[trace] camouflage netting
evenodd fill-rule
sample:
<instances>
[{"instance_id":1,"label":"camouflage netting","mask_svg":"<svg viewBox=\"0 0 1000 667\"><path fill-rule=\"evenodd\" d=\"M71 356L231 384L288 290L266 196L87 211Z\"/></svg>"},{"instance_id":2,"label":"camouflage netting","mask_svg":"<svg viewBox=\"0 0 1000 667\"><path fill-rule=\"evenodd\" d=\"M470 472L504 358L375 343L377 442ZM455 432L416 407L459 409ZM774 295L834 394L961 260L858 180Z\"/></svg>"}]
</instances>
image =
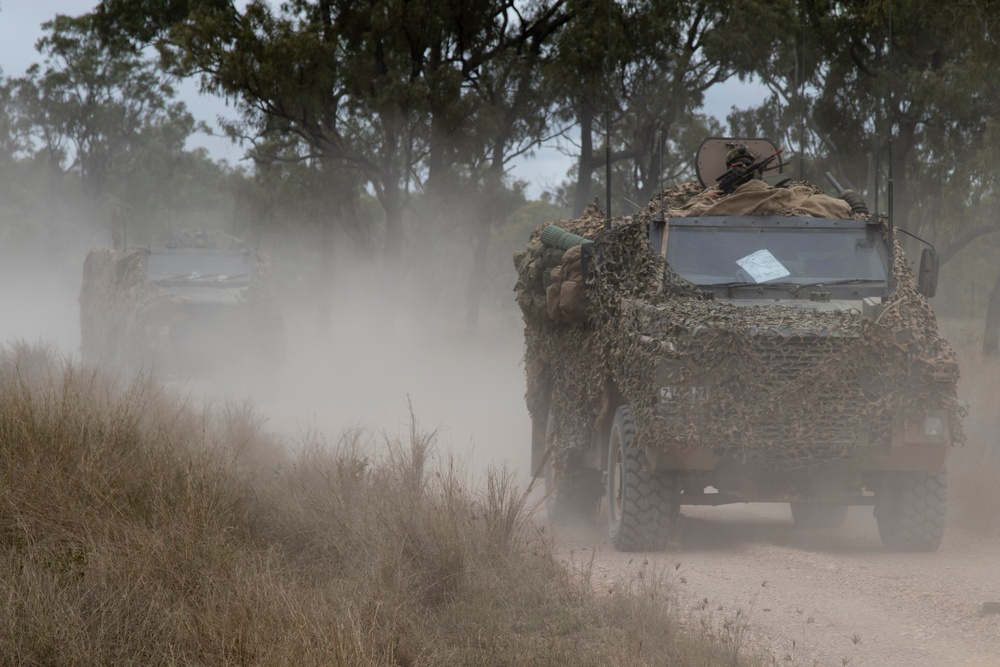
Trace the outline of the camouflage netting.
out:
<instances>
[{"instance_id":1,"label":"camouflage netting","mask_svg":"<svg viewBox=\"0 0 1000 667\"><path fill-rule=\"evenodd\" d=\"M762 305L734 305L715 300L677 275L648 245L647 225L661 210L659 196L635 218L615 218L606 232L602 212L591 206L581 218L552 223L567 231L597 242L599 260L582 291L578 258L541 243L541 227L514 260L518 271L517 298L525 320L526 403L533 417L545 420L550 392L559 439L570 448L588 446L596 425L620 392L636 416L640 444L672 449L707 446L738 459L800 464L851 456L857 449L885 442L891 431L924 417L929 409L946 409L954 441L961 441L961 407L956 398L958 370L953 350L939 334L932 309L920 293L899 244L895 241L894 291L877 319L854 312L823 312L766 302ZM743 214L815 215L851 218L848 205L803 182L773 189L753 181L748 189L761 191L754 206L739 198L743 188L730 197ZM666 189L662 206L671 216L698 215L723 202L706 202L696 182ZM565 284L571 283L572 298L559 298Z\"/></svg>"}]
</instances>

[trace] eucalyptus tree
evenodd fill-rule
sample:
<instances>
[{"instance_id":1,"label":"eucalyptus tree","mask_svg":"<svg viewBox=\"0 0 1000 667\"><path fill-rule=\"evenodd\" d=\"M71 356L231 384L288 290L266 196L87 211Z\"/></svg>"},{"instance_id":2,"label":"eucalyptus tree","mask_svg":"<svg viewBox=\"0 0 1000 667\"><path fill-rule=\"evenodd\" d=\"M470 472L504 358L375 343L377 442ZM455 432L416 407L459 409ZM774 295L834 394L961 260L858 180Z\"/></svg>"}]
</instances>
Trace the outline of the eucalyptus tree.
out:
<instances>
[{"instance_id":1,"label":"eucalyptus tree","mask_svg":"<svg viewBox=\"0 0 1000 667\"><path fill-rule=\"evenodd\" d=\"M987 73L996 65L990 21L995 22L998 9L981 0L944 5L926 0L799 0L783 37L770 58L756 73L772 94L760 109L731 118L745 131L765 127L783 132L788 141L804 147L810 158L824 166L810 175L814 177L831 167L842 181L884 202L887 175L892 172L896 217L915 229L930 234L943 231L944 208L951 188L957 187L959 200L968 196L971 174L963 173L982 144L987 123L998 111L997 79ZM875 193L876 156L880 161L882 193Z\"/></svg>"},{"instance_id":2,"label":"eucalyptus tree","mask_svg":"<svg viewBox=\"0 0 1000 667\"><path fill-rule=\"evenodd\" d=\"M472 109L471 122L467 124L464 138L460 143L467 148L464 161L473 191L477 194L471 218L474 222L472 237L472 262L465 297L465 324L468 332L476 328L492 231L506 220L524 200L522 192L507 183L506 173L512 160L530 151L547 137L552 130L552 100L537 84L542 67L551 56L551 40L570 18L558 1L542 8L528 21L514 13L516 5L510 4L506 13L517 25L502 26L497 37L488 41L495 48L488 58L481 58L478 67L470 68L463 93L464 107Z\"/></svg>"},{"instance_id":3,"label":"eucalyptus tree","mask_svg":"<svg viewBox=\"0 0 1000 667\"><path fill-rule=\"evenodd\" d=\"M737 76L744 76L760 67L785 29L791 4L786 1L732 3L713 0L697 2L635 2L627 20L630 52L623 62L619 96L627 102L617 131L622 147L618 157L628 166L626 183L641 203L648 201L664 176L674 179L691 167L697 145L714 126L711 120L695 112L702 107L706 90ZM656 154L663 151L663 160Z\"/></svg>"},{"instance_id":4,"label":"eucalyptus tree","mask_svg":"<svg viewBox=\"0 0 1000 667\"><path fill-rule=\"evenodd\" d=\"M24 210L28 191L23 182L29 174L23 163L26 153L27 141L19 122L14 103L15 95L15 84L0 71L0 247L7 251L19 249L30 225ZM37 201L29 201L30 205Z\"/></svg>"},{"instance_id":5,"label":"eucalyptus tree","mask_svg":"<svg viewBox=\"0 0 1000 667\"><path fill-rule=\"evenodd\" d=\"M374 0L292 0L277 7L263 0L251 0L241 11L228 1L208 0L152 5L141 0L103 0L95 13L107 39L157 44L168 63L181 75L200 75L204 89L234 101L241 118L230 125L230 132L252 142L251 155L260 160L286 159L294 149L300 159L322 159L335 169L358 171L384 210L383 256L396 259L402 249L404 213L414 191L425 186L432 192L448 192L445 177L455 165L466 165L481 148L463 154L463 140L478 134L475 122L483 116L467 93L480 81L484 64L547 33L557 20L559 0L527 3L504 0L450 2L435 0L385 2Z\"/></svg>"},{"instance_id":6,"label":"eucalyptus tree","mask_svg":"<svg viewBox=\"0 0 1000 667\"><path fill-rule=\"evenodd\" d=\"M607 166L607 158L594 148L594 136L603 132L611 143L604 148L615 168L618 191L645 204L664 177L674 178L689 173L695 147L705 132L717 127L698 112L706 90L735 76L744 76L759 68L782 31L790 9L789 0L775 2L710 0L686 1L631 0L627 2L591 3L580 1L570 5L575 18L557 40L557 56L549 75L549 84L560 98L563 118L580 133L573 209L578 212L594 197L593 182L601 179L599 168Z\"/></svg>"},{"instance_id":7,"label":"eucalyptus tree","mask_svg":"<svg viewBox=\"0 0 1000 667\"><path fill-rule=\"evenodd\" d=\"M804 145L815 168L807 175L815 180L826 168L837 172L841 181L866 193L870 203L885 211L890 174L892 179L894 217L899 224L937 244L944 264L975 240L1000 231L995 214L998 190L995 121L1000 113L1000 85L995 74L1000 57L996 39L1000 25L1000 6L986 0L942 4L925 0L799 0L792 22L774 56L758 74L773 94L761 108L730 118L747 131L767 126L797 128L796 143ZM1000 329L1000 278L991 299L989 330Z\"/></svg>"},{"instance_id":8,"label":"eucalyptus tree","mask_svg":"<svg viewBox=\"0 0 1000 667\"><path fill-rule=\"evenodd\" d=\"M4 70L0 69L0 169L4 168L11 164L24 149L24 138L18 128L14 111L14 87L12 81L3 74Z\"/></svg>"},{"instance_id":9,"label":"eucalyptus tree","mask_svg":"<svg viewBox=\"0 0 1000 667\"><path fill-rule=\"evenodd\" d=\"M173 79L135 49L108 49L96 35L90 16L73 17L58 15L43 25L45 34L36 44L43 61L30 66L24 75L11 81L11 106L21 138L22 158L43 166L49 175L49 193L46 199L51 208L58 199L78 190L94 216L123 200L145 197L151 190L141 193L132 188L138 173L158 159L183 154L186 140L199 128L183 103L175 100ZM163 185L163 173L154 179Z\"/></svg>"},{"instance_id":10,"label":"eucalyptus tree","mask_svg":"<svg viewBox=\"0 0 1000 667\"><path fill-rule=\"evenodd\" d=\"M606 162L595 142L595 136L600 138L601 118L610 116L612 107L619 107L611 91L611 54L624 52L624 18L622 6L616 2L596 3L583 0L569 0L568 5L572 19L556 38L551 61L545 69L547 88L557 101L559 116L568 132L579 131L579 140L576 146L575 184L573 190L572 211L578 216L587 203L593 199L592 187L595 171Z\"/></svg>"},{"instance_id":11,"label":"eucalyptus tree","mask_svg":"<svg viewBox=\"0 0 1000 667\"><path fill-rule=\"evenodd\" d=\"M436 201L445 201L439 188L440 183L464 183L466 196L456 201L454 197L447 198L457 210L469 232L472 254L465 295L465 325L469 332L476 328L492 230L508 218L525 199L519 187L510 185L507 173L513 160L529 152L552 132L551 99L538 84L539 70L551 55L551 41L570 18L561 1L533 5L530 15L523 12L519 3L503 0L479 20L486 38L463 47L460 42L455 44L453 62L461 63L460 93L458 102L442 109L449 119L448 123L436 123L449 128L448 136L431 142L432 150L439 145L451 160L432 160L429 164L428 190ZM434 174L445 174L447 169L451 176L444 180ZM483 7L489 4L473 1L469 5Z\"/></svg>"},{"instance_id":12,"label":"eucalyptus tree","mask_svg":"<svg viewBox=\"0 0 1000 667\"><path fill-rule=\"evenodd\" d=\"M326 173L359 172L377 197L385 213L381 244L386 257L398 256L402 242L402 219L408 182L423 157L425 108L419 73L411 70L398 18L386 4L351 2L294 0L277 7L263 0L251 0L241 11L231 2L211 0L151 5L137 0L104 0L94 14L108 43L156 44L167 67L181 76L199 76L203 90L223 96L235 105L240 117L227 123L229 135L250 142L249 156L262 163L323 160Z\"/></svg>"}]
</instances>

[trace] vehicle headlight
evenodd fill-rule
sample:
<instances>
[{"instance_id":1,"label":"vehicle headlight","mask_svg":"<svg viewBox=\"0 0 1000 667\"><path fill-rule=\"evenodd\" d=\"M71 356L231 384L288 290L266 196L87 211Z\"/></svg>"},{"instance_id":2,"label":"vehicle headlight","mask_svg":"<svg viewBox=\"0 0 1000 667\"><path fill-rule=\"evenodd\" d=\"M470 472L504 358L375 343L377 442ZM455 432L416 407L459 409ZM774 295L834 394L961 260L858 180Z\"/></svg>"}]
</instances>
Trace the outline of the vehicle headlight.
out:
<instances>
[{"instance_id":1,"label":"vehicle headlight","mask_svg":"<svg viewBox=\"0 0 1000 667\"><path fill-rule=\"evenodd\" d=\"M928 415L924 420L922 430L924 436L931 437L943 437L945 434L945 421L942 416L934 415Z\"/></svg>"},{"instance_id":2,"label":"vehicle headlight","mask_svg":"<svg viewBox=\"0 0 1000 667\"><path fill-rule=\"evenodd\" d=\"M905 442L915 444L937 444L949 442L950 433L947 413L943 410L931 410L922 418L908 424L905 430Z\"/></svg>"}]
</instances>

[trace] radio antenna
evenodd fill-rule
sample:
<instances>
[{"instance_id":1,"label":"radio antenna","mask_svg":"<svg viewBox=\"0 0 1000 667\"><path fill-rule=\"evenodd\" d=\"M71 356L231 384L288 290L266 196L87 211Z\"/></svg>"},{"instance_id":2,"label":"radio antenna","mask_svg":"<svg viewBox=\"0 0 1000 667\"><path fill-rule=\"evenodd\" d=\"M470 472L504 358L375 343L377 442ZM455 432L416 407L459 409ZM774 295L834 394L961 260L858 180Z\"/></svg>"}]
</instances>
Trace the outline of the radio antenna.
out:
<instances>
[{"instance_id":1,"label":"radio antenna","mask_svg":"<svg viewBox=\"0 0 1000 667\"><path fill-rule=\"evenodd\" d=\"M664 141L662 131L662 129L657 131L658 155L658 168L660 199L660 221L665 221L665 208L663 164Z\"/></svg>"},{"instance_id":2,"label":"radio antenna","mask_svg":"<svg viewBox=\"0 0 1000 667\"><path fill-rule=\"evenodd\" d=\"M606 75L606 135L605 148L606 170L606 211L604 227L606 231L611 229L611 194L612 190L611 179L612 174L611 161L611 129L612 121L611 117L612 71L612 0L608 0L607 6L606 36L607 40Z\"/></svg>"},{"instance_id":3,"label":"radio antenna","mask_svg":"<svg viewBox=\"0 0 1000 667\"><path fill-rule=\"evenodd\" d=\"M875 171L874 194L874 212L875 220L877 220L879 213L879 199L881 183L881 148L880 141L877 136L874 142L875 158Z\"/></svg>"},{"instance_id":4,"label":"radio antenna","mask_svg":"<svg viewBox=\"0 0 1000 667\"><path fill-rule=\"evenodd\" d=\"M893 181L894 177L893 165L894 161L893 144L894 125L893 120L894 108L892 53L893 30L892 13L892 0L888 2L888 43L887 50L888 72L888 105L887 118L889 127L888 148L888 159L889 165L887 187L888 244L889 248L889 259L888 286L890 293L894 290L894 284L893 276L895 261L895 242L893 209L894 205Z\"/></svg>"},{"instance_id":5,"label":"radio antenna","mask_svg":"<svg viewBox=\"0 0 1000 667\"><path fill-rule=\"evenodd\" d=\"M796 63L799 93L799 180L804 181L805 122L805 108L804 93L805 71L806 15L804 2L799 4L800 14L800 20L802 24L802 38L800 46L800 53Z\"/></svg>"}]
</instances>

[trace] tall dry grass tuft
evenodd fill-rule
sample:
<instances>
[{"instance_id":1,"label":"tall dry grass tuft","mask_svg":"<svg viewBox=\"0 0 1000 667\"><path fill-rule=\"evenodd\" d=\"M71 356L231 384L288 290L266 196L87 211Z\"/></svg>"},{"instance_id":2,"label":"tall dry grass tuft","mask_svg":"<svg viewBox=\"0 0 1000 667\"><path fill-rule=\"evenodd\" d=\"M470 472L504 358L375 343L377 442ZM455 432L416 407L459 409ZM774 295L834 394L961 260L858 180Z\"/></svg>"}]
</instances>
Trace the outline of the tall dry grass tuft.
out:
<instances>
[{"instance_id":1,"label":"tall dry grass tuft","mask_svg":"<svg viewBox=\"0 0 1000 667\"><path fill-rule=\"evenodd\" d=\"M949 488L950 520L982 532L1000 534L1000 485L996 484L1000 476L1000 356L983 356L982 351L982 326L977 323L949 321L942 325L958 352L962 376L959 385L960 397L967 405L968 413L965 422L966 443L955 449L949 456Z\"/></svg>"},{"instance_id":2,"label":"tall dry grass tuft","mask_svg":"<svg viewBox=\"0 0 1000 667\"><path fill-rule=\"evenodd\" d=\"M554 559L545 533L532 522L528 492L505 470L490 471L483 490L470 489L460 465L435 451L434 437L413 425L405 440L356 428L329 444L317 433L306 434L292 458L247 402L204 407L168 392L151 377L121 378L57 357L43 346L17 344L0 352L0 637L3 664L24 665L391 665L700 665L733 664L731 648L677 632L668 601L668 586L648 572L640 582L600 592Z\"/></svg>"}]
</instances>

